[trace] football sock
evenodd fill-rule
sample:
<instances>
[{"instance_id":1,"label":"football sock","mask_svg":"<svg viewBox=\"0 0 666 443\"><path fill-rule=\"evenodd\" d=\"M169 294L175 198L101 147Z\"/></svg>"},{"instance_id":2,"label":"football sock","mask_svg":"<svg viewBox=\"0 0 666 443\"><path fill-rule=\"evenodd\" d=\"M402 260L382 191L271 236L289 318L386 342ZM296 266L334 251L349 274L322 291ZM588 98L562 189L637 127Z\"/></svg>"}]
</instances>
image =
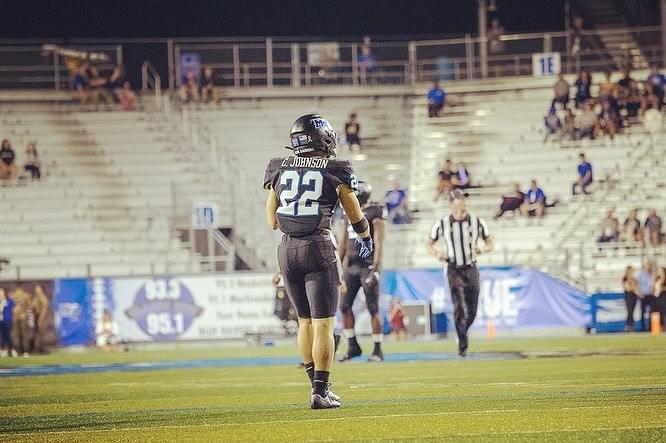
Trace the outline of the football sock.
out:
<instances>
[{"instance_id":1,"label":"football sock","mask_svg":"<svg viewBox=\"0 0 666 443\"><path fill-rule=\"evenodd\" d=\"M381 334L372 334L372 339L374 343L374 348L373 353L376 354L381 353L381 343L383 339L383 335Z\"/></svg>"},{"instance_id":2,"label":"football sock","mask_svg":"<svg viewBox=\"0 0 666 443\"><path fill-rule=\"evenodd\" d=\"M359 346L357 340L355 336L355 332L353 328L349 328L351 329L344 329L344 335L348 340L349 346L353 347L357 347Z\"/></svg>"},{"instance_id":3,"label":"football sock","mask_svg":"<svg viewBox=\"0 0 666 443\"><path fill-rule=\"evenodd\" d=\"M330 371L314 371L314 379L313 383L314 393L318 394L322 396L325 396L328 390Z\"/></svg>"},{"instance_id":4,"label":"football sock","mask_svg":"<svg viewBox=\"0 0 666 443\"><path fill-rule=\"evenodd\" d=\"M305 370L311 383L311 385L314 381L315 370L314 369L314 362L311 362L304 365Z\"/></svg>"}]
</instances>

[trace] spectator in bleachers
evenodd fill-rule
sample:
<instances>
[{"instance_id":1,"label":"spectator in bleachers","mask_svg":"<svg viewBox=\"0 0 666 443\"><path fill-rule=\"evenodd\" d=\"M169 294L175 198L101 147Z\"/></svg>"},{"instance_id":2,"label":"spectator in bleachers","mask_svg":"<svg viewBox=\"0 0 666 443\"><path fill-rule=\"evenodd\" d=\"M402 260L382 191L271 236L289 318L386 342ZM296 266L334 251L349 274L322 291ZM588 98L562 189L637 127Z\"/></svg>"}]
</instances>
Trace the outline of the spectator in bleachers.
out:
<instances>
[{"instance_id":1,"label":"spectator in bleachers","mask_svg":"<svg viewBox=\"0 0 666 443\"><path fill-rule=\"evenodd\" d=\"M647 80L644 84L644 88L643 92L641 96L641 110L643 114L649 109L653 107L659 111L661 111L662 106L663 102L663 96L657 94L658 87L651 82Z\"/></svg>"},{"instance_id":2,"label":"spectator in bleachers","mask_svg":"<svg viewBox=\"0 0 666 443\"><path fill-rule=\"evenodd\" d=\"M487 32L488 46L489 53L492 55L502 54L505 48L504 46L504 42L501 41L501 37L505 34L505 28L501 24L498 18L492 18L490 26Z\"/></svg>"},{"instance_id":3,"label":"spectator in bleachers","mask_svg":"<svg viewBox=\"0 0 666 443\"><path fill-rule=\"evenodd\" d=\"M193 71L187 71L185 82L181 86L179 90L179 94L180 100L184 103L197 103L200 101L199 90L199 86L198 81Z\"/></svg>"},{"instance_id":4,"label":"spectator in bleachers","mask_svg":"<svg viewBox=\"0 0 666 443\"><path fill-rule=\"evenodd\" d=\"M361 148L360 129L360 124L358 120L356 112L351 112L349 118L345 124L345 135L347 144L351 150L358 150Z\"/></svg>"},{"instance_id":5,"label":"spectator in bleachers","mask_svg":"<svg viewBox=\"0 0 666 443\"><path fill-rule=\"evenodd\" d=\"M650 211L648 216L645 221L644 226L644 233L647 238L645 243L649 242L653 246L659 246L662 242L663 233L662 232L662 219L657 214L656 209L652 208Z\"/></svg>"},{"instance_id":6,"label":"spectator in bleachers","mask_svg":"<svg viewBox=\"0 0 666 443\"><path fill-rule=\"evenodd\" d=\"M565 109L565 113L562 125L562 137L571 140L575 140L577 136L576 122L576 118L570 106Z\"/></svg>"},{"instance_id":7,"label":"spectator in bleachers","mask_svg":"<svg viewBox=\"0 0 666 443\"><path fill-rule=\"evenodd\" d=\"M11 333L12 329L14 301L7 293L4 288L0 288L0 357L13 356L12 335Z\"/></svg>"},{"instance_id":8,"label":"spectator in bleachers","mask_svg":"<svg viewBox=\"0 0 666 443\"><path fill-rule=\"evenodd\" d=\"M638 216L638 209L632 209L629 213L627 217L624 222L622 239L625 241L629 241L642 242L643 236L640 219L639 221Z\"/></svg>"},{"instance_id":9,"label":"spectator in bleachers","mask_svg":"<svg viewBox=\"0 0 666 443\"><path fill-rule=\"evenodd\" d=\"M635 269L631 266L627 266L622 281L624 293L624 298L627 310L627 315L624 328L625 332L629 332L633 331L634 317L634 312L640 292L639 284L635 276Z\"/></svg>"},{"instance_id":10,"label":"spectator in bleachers","mask_svg":"<svg viewBox=\"0 0 666 443\"><path fill-rule=\"evenodd\" d=\"M544 118L544 122L546 130L546 134L544 141L545 143L550 135L556 136L560 134L562 130L562 124L558 115L556 107L554 101L551 105L547 115Z\"/></svg>"},{"instance_id":11,"label":"spectator in bleachers","mask_svg":"<svg viewBox=\"0 0 666 443\"><path fill-rule=\"evenodd\" d=\"M612 105L611 100L602 100L601 105L602 109L597 117L595 131L595 136L598 137L601 135L608 134L612 140L621 124L619 115Z\"/></svg>"},{"instance_id":12,"label":"spectator in bleachers","mask_svg":"<svg viewBox=\"0 0 666 443\"><path fill-rule=\"evenodd\" d=\"M553 87L554 95L553 104L561 104L563 107L567 105L569 101L570 91L570 86L564 77L563 73L558 73L558 79Z\"/></svg>"},{"instance_id":13,"label":"spectator in bleachers","mask_svg":"<svg viewBox=\"0 0 666 443\"><path fill-rule=\"evenodd\" d=\"M105 86L107 91L113 96L116 102L120 102L119 94L124 86L126 79L125 74L124 67L118 64L113 70L108 78Z\"/></svg>"},{"instance_id":14,"label":"spectator in bleachers","mask_svg":"<svg viewBox=\"0 0 666 443\"><path fill-rule=\"evenodd\" d=\"M577 195L576 191L577 187L585 194L589 194L587 188L592 184L593 180L593 172L591 163L588 162L584 153L579 153L579 164L577 170L578 175L577 180L573 183L572 190L572 195Z\"/></svg>"},{"instance_id":15,"label":"spectator in bleachers","mask_svg":"<svg viewBox=\"0 0 666 443\"><path fill-rule=\"evenodd\" d=\"M591 140L595 139L595 132L598 125L598 118L594 111L591 103L586 101L577 116L575 125L576 127L575 138L581 140L588 136Z\"/></svg>"},{"instance_id":16,"label":"spectator in bleachers","mask_svg":"<svg viewBox=\"0 0 666 443\"><path fill-rule=\"evenodd\" d=\"M614 97L617 92L617 84L611 81L611 75L612 75L611 71L604 71L604 81L600 84L599 89L599 97L601 98L610 97Z\"/></svg>"},{"instance_id":17,"label":"spectator in bleachers","mask_svg":"<svg viewBox=\"0 0 666 443\"><path fill-rule=\"evenodd\" d=\"M16 176L16 155L8 139L3 139L0 148L0 180L2 180L3 185L7 182L12 179Z\"/></svg>"},{"instance_id":18,"label":"spectator in bleachers","mask_svg":"<svg viewBox=\"0 0 666 443\"><path fill-rule=\"evenodd\" d=\"M427 95L428 105L428 114L430 118L435 117L439 117L440 113L444 107L446 99L446 93L440 86L438 80L433 80L432 86Z\"/></svg>"},{"instance_id":19,"label":"spectator in bleachers","mask_svg":"<svg viewBox=\"0 0 666 443\"><path fill-rule=\"evenodd\" d=\"M201 82L201 99L203 103L209 103L213 101L217 102L216 91L216 87L213 69L210 67L206 67L203 71Z\"/></svg>"},{"instance_id":20,"label":"spectator in bleachers","mask_svg":"<svg viewBox=\"0 0 666 443\"><path fill-rule=\"evenodd\" d=\"M655 94L660 97L663 101L664 94L666 91L666 76L660 72L659 67L656 63L651 65L650 75L647 77L647 81L653 85Z\"/></svg>"},{"instance_id":21,"label":"spectator in bleachers","mask_svg":"<svg viewBox=\"0 0 666 443\"><path fill-rule=\"evenodd\" d=\"M512 191L502 196L502 202L498 211L494 218L497 219L501 217L505 212L512 211L515 216L515 211L519 210L525 199L525 196L521 190L520 183L516 182Z\"/></svg>"},{"instance_id":22,"label":"spectator in bleachers","mask_svg":"<svg viewBox=\"0 0 666 443\"><path fill-rule=\"evenodd\" d=\"M640 106L640 95L637 81L631 77L630 69L627 68L623 70L624 77L618 81L618 104L620 108L626 110L627 116L630 117L636 117Z\"/></svg>"},{"instance_id":23,"label":"spectator in bleachers","mask_svg":"<svg viewBox=\"0 0 666 443\"><path fill-rule=\"evenodd\" d=\"M585 39L583 34L584 30L584 21L582 17L576 16L573 20L572 26L569 31L570 37L570 45L569 51L570 55L574 56L578 56L583 50L587 49Z\"/></svg>"},{"instance_id":24,"label":"spectator in bleachers","mask_svg":"<svg viewBox=\"0 0 666 443\"><path fill-rule=\"evenodd\" d=\"M644 129L651 134L659 134L662 130L664 123L663 117L659 109L660 103L659 98L652 96L652 103L648 105L644 112L642 121Z\"/></svg>"},{"instance_id":25,"label":"spectator in bleachers","mask_svg":"<svg viewBox=\"0 0 666 443\"><path fill-rule=\"evenodd\" d=\"M26 158L24 166L24 171L30 172L32 180L41 180L41 175L40 162L36 146L37 145L33 142L27 144L26 151Z\"/></svg>"},{"instance_id":26,"label":"spectator in bleachers","mask_svg":"<svg viewBox=\"0 0 666 443\"><path fill-rule=\"evenodd\" d=\"M592 82L590 73L585 69L581 70L575 83L576 89L576 93L574 99L576 108L580 108L581 104L592 98L591 93L591 88Z\"/></svg>"},{"instance_id":27,"label":"spectator in bleachers","mask_svg":"<svg viewBox=\"0 0 666 443\"><path fill-rule=\"evenodd\" d=\"M107 88L108 79L101 76L98 68L93 66L89 71L89 76L88 83L90 88L91 102L95 104L102 102L109 104L114 102L114 98Z\"/></svg>"},{"instance_id":28,"label":"spectator in bleachers","mask_svg":"<svg viewBox=\"0 0 666 443\"><path fill-rule=\"evenodd\" d=\"M88 82L88 63L82 63L76 70L70 81L70 88L74 93L76 97L81 104L86 104L90 102L91 97L90 90Z\"/></svg>"},{"instance_id":29,"label":"spectator in bleachers","mask_svg":"<svg viewBox=\"0 0 666 443\"><path fill-rule=\"evenodd\" d=\"M368 41L368 43L364 43L361 47L360 53L357 58L361 84L374 83L374 74L376 62L374 55L371 50L370 46Z\"/></svg>"},{"instance_id":30,"label":"spectator in bleachers","mask_svg":"<svg viewBox=\"0 0 666 443\"><path fill-rule=\"evenodd\" d=\"M619 238L619 223L618 219L614 215L612 210L608 210L606 215L602 222L601 227L601 234L597 241L600 243L611 242L617 242Z\"/></svg>"},{"instance_id":31,"label":"spectator in bleachers","mask_svg":"<svg viewBox=\"0 0 666 443\"><path fill-rule=\"evenodd\" d=\"M453 189L466 189L472 187L470 181L471 180L469 172L466 167L464 163L459 163L455 174L452 178L451 184Z\"/></svg>"},{"instance_id":32,"label":"spectator in bleachers","mask_svg":"<svg viewBox=\"0 0 666 443\"><path fill-rule=\"evenodd\" d=\"M537 180L532 179L530 183L530 187L525 194L524 202L521 207L521 212L526 216L542 218L545 214L546 202L546 196L544 192L537 184Z\"/></svg>"},{"instance_id":33,"label":"spectator in bleachers","mask_svg":"<svg viewBox=\"0 0 666 443\"><path fill-rule=\"evenodd\" d=\"M122 88L117 95L121 106L123 110L127 111L131 111L136 109L136 95L132 89L129 81L125 81Z\"/></svg>"},{"instance_id":34,"label":"spectator in bleachers","mask_svg":"<svg viewBox=\"0 0 666 443\"><path fill-rule=\"evenodd\" d=\"M646 261L640 273L638 274L637 279L640 291L639 293L641 317L640 318L641 328L642 332L646 330L645 323L645 318L648 311L653 309L655 297L654 296L654 283L656 266L653 261Z\"/></svg>"},{"instance_id":35,"label":"spectator in bleachers","mask_svg":"<svg viewBox=\"0 0 666 443\"><path fill-rule=\"evenodd\" d=\"M445 195L450 191L452 184L451 185L452 180L456 175L456 171L454 170L453 165L450 159L446 159L440 171L438 171L437 192L435 199L436 202L440 196Z\"/></svg>"},{"instance_id":36,"label":"spectator in bleachers","mask_svg":"<svg viewBox=\"0 0 666 443\"><path fill-rule=\"evenodd\" d=\"M396 179L393 189L386 192L385 199L388 212L388 217L391 222L395 224L402 224L409 223L410 219L407 204L407 193L405 189L401 188L400 184Z\"/></svg>"}]
</instances>

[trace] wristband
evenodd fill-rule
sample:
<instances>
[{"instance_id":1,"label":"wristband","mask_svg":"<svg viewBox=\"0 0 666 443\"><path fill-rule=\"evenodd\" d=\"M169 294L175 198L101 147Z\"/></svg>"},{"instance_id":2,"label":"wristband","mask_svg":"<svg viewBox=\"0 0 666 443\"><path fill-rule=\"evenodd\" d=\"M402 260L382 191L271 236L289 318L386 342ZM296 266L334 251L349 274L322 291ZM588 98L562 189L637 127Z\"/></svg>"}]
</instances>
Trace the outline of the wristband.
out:
<instances>
[{"instance_id":1,"label":"wristband","mask_svg":"<svg viewBox=\"0 0 666 443\"><path fill-rule=\"evenodd\" d=\"M360 221L356 223L352 223L352 227L354 231L358 234L361 234L368 230L369 230L369 224L365 216L364 218Z\"/></svg>"}]
</instances>

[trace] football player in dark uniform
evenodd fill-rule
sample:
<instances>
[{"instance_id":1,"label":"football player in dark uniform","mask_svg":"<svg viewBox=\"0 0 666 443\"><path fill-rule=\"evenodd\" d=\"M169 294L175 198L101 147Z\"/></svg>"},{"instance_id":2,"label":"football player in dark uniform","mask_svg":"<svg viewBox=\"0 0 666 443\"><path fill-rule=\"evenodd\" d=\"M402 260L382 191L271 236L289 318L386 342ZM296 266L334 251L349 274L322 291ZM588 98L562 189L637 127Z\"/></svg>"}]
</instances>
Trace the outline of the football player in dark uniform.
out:
<instances>
[{"instance_id":1,"label":"football player in dark uniform","mask_svg":"<svg viewBox=\"0 0 666 443\"><path fill-rule=\"evenodd\" d=\"M346 161L335 160L337 135L327 120L316 114L307 114L296 120L291 129L291 146L294 156L272 159L267 167L263 187L269 191L266 207L267 221L272 229L279 229L285 234L278 248L278 260L285 287L299 318L298 345L312 388L310 406L315 409L340 407L340 399L329 390L329 377L334 354L334 319L337 308L340 284L340 265L331 233L331 219L334 206L340 201L358 238L359 256L366 257L372 254L373 243L368 222L361 209L355 193L357 181L350 163Z\"/></svg>"},{"instance_id":2,"label":"football player in dark uniform","mask_svg":"<svg viewBox=\"0 0 666 443\"><path fill-rule=\"evenodd\" d=\"M381 344L383 336L382 325L382 319L379 313L380 279L381 260L385 231L385 220L388 216L384 205L370 202L372 189L370 185L359 181L357 195L365 216L369 223L371 236L374 241L374 253L367 257L361 257L354 246L357 236L353 229L349 226L343 237L341 252L341 257L344 265L343 282L341 293L341 310L343 317L344 336L348 339L348 350L339 360L345 361L362 355L362 350L355 337L355 319L352 309L353 304L357 294L362 286L365 295L367 308L371 316L374 349L369 361L382 362L383 358Z\"/></svg>"}]
</instances>

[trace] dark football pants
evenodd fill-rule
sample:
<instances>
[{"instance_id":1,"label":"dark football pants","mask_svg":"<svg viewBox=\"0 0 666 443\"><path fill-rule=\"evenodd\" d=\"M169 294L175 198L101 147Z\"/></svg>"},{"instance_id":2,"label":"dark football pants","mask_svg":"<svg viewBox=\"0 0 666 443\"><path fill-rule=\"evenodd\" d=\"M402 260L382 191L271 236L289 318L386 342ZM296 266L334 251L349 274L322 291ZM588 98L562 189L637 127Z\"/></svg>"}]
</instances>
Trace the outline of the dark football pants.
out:
<instances>
[{"instance_id":1,"label":"dark football pants","mask_svg":"<svg viewBox=\"0 0 666 443\"><path fill-rule=\"evenodd\" d=\"M367 267L362 267L354 265L346 268L343 277L347 291L341 298L341 312L345 314L351 311L355 299L361 287L363 287L368 310L371 315L375 315L379 310L379 282L375 279L371 279L370 283L365 283L372 275L375 272Z\"/></svg>"},{"instance_id":2,"label":"dark football pants","mask_svg":"<svg viewBox=\"0 0 666 443\"><path fill-rule=\"evenodd\" d=\"M467 331L472 324L476 316L477 312L479 293L480 289L479 284L479 270L474 266L457 268L449 264L447 274L450 291L454 309L454 320L457 334L459 341L459 351L466 351L468 344Z\"/></svg>"},{"instance_id":3,"label":"dark football pants","mask_svg":"<svg viewBox=\"0 0 666 443\"><path fill-rule=\"evenodd\" d=\"M292 237L285 235L278 248L278 261L287 293L300 318L311 318L318 319L334 317L337 310L340 281L339 263L330 234L315 234L304 237Z\"/></svg>"}]
</instances>

